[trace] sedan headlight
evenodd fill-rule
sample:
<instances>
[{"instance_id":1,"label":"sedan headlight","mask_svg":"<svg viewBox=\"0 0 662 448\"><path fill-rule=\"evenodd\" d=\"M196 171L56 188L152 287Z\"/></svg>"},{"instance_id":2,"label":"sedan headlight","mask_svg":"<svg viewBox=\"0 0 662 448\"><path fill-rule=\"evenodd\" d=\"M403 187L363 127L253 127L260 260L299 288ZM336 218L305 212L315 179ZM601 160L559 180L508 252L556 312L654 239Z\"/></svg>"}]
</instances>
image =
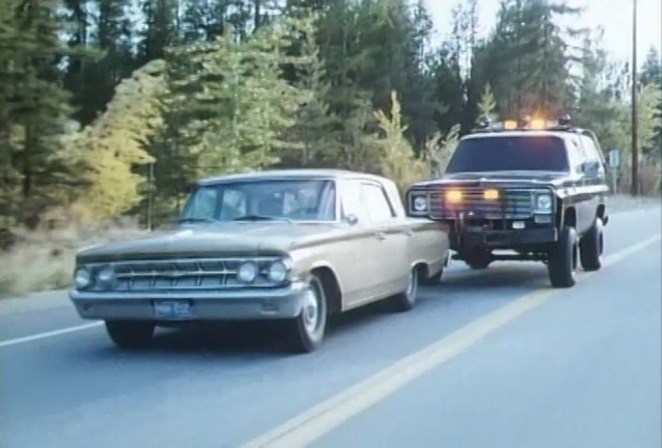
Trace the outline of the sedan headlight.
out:
<instances>
[{"instance_id":1,"label":"sedan headlight","mask_svg":"<svg viewBox=\"0 0 662 448\"><path fill-rule=\"evenodd\" d=\"M428 207L428 201L426 196L419 195L413 197L413 201L412 202L413 206L413 210L416 212L423 212L427 211Z\"/></svg>"},{"instance_id":2,"label":"sedan headlight","mask_svg":"<svg viewBox=\"0 0 662 448\"><path fill-rule=\"evenodd\" d=\"M285 282L289 278L291 270L291 263L286 260L277 260L271 264L269 268L267 273L269 280L275 283L281 283Z\"/></svg>"},{"instance_id":3,"label":"sedan headlight","mask_svg":"<svg viewBox=\"0 0 662 448\"><path fill-rule=\"evenodd\" d=\"M83 267L76 270L74 277L74 282L76 289L84 289L88 287L91 283L91 275L88 269Z\"/></svg>"},{"instance_id":4,"label":"sedan headlight","mask_svg":"<svg viewBox=\"0 0 662 448\"><path fill-rule=\"evenodd\" d=\"M536 197L536 211L541 212L551 212L553 204L552 197L550 194L541 194Z\"/></svg>"},{"instance_id":5,"label":"sedan headlight","mask_svg":"<svg viewBox=\"0 0 662 448\"><path fill-rule=\"evenodd\" d=\"M255 263L251 261L241 263L237 272L237 276L239 280L245 283L252 283L256 278L258 274L258 267Z\"/></svg>"}]
</instances>

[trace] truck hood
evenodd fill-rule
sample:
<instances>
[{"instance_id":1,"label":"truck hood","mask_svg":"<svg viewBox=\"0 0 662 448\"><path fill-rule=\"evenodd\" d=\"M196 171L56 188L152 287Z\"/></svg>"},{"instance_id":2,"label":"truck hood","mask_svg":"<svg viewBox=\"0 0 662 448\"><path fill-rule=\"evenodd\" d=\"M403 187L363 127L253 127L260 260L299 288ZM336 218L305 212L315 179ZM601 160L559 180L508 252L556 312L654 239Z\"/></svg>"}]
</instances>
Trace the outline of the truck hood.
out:
<instances>
[{"instance_id":1,"label":"truck hood","mask_svg":"<svg viewBox=\"0 0 662 448\"><path fill-rule=\"evenodd\" d=\"M77 253L77 263L102 262L150 258L154 259L180 257L233 256L237 255L248 256L283 254L293 249L321 243L337 237L344 226L339 223L236 222L221 223L180 225L168 230L152 233L142 237L124 241L108 243L84 249Z\"/></svg>"},{"instance_id":2,"label":"truck hood","mask_svg":"<svg viewBox=\"0 0 662 448\"><path fill-rule=\"evenodd\" d=\"M493 171L491 172L474 172L452 173L444 175L442 178L417 184L417 186L450 185L465 184L483 184L487 185L495 183L500 184L528 184L551 185L560 186L576 178L571 173L548 171Z\"/></svg>"}]
</instances>

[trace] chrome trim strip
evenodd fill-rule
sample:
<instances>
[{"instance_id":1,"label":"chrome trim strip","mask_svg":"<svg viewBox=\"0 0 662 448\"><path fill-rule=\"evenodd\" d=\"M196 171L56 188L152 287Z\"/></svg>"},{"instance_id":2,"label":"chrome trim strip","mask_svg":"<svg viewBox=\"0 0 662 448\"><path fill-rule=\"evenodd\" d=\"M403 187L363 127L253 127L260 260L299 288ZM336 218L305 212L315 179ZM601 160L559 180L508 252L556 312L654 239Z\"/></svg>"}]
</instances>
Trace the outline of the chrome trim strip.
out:
<instances>
[{"instance_id":1,"label":"chrome trim strip","mask_svg":"<svg viewBox=\"0 0 662 448\"><path fill-rule=\"evenodd\" d=\"M70 290L69 295L70 299L74 301L107 301L140 299L155 300L182 299L201 300L246 299L277 299L289 296L304 291L307 286L304 282L297 281L292 283L287 287L275 288L239 288L231 290L225 290L203 291L198 290L166 291L157 292L153 291L147 292L120 293Z\"/></svg>"}]
</instances>

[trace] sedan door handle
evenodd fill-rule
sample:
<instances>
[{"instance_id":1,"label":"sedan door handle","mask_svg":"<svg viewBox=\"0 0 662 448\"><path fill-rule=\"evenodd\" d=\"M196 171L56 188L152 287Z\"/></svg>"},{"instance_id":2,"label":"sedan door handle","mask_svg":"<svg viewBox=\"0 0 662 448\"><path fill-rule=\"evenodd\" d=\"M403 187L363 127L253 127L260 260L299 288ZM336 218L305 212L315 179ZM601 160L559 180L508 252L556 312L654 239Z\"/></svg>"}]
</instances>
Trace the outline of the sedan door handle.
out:
<instances>
[{"instance_id":1,"label":"sedan door handle","mask_svg":"<svg viewBox=\"0 0 662 448\"><path fill-rule=\"evenodd\" d=\"M386 233L382 231L378 231L376 234L376 237L380 240L385 240L386 238Z\"/></svg>"}]
</instances>

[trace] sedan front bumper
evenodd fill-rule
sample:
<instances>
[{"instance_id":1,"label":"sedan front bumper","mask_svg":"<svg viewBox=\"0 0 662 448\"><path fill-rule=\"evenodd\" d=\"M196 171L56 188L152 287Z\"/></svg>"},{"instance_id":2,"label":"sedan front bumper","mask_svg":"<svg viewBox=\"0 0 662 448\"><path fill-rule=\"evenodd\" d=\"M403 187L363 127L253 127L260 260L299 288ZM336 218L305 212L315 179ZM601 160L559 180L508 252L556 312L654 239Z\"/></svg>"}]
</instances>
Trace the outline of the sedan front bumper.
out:
<instances>
[{"instance_id":1,"label":"sedan front bumper","mask_svg":"<svg viewBox=\"0 0 662 448\"><path fill-rule=\"evenodd\" d=\"M296 282L285 288L271 289L248 288L224 291L172 291L136 293L90 292L72 290L69 295L79 315L85 319L123 320L174 321L206 321L280 319L297 317L301 312L307 287L304 283ZM163 315L163 308L176 311Z\"/></svg>"}]
</instances>

